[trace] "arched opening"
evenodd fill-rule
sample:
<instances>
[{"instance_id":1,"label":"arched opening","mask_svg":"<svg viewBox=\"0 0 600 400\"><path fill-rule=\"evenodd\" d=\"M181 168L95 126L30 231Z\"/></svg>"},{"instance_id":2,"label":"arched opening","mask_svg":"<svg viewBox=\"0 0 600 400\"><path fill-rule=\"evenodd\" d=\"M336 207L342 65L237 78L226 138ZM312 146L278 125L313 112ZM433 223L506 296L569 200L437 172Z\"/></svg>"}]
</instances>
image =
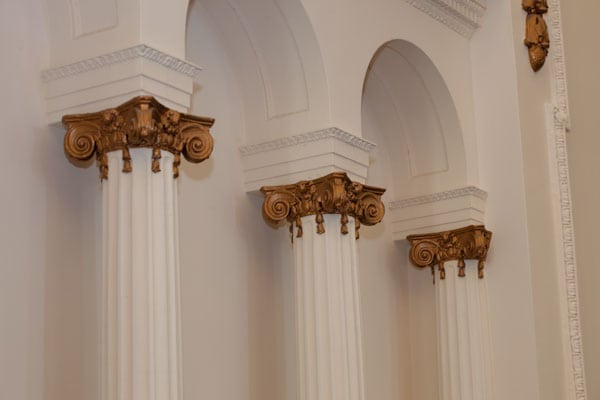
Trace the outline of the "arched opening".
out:
<instances>
[{"instance_id":1,"label":"arched opening","mask_svg":"<svg viewBox=\"0 0 600 400\"><path fill-rule=\"evenodd\" d=\"M180 231L183 360L185 397L242 398L253 400L278 400L293 397L295 389L295 366L293 254L290 250L288 237L268 227L261 218L261 197L245 196L243 169L238 148L242 145L313 131L327 126L328 112L327 86L319 48L304 8L299 0L274 1L264 0L250 2L239 0L192 0L188 8L186 59L204 68L193 94L191 113L215 117L214 133L215 146L211 159L199 165L183 165L179 183L181 212ZM198 244L214 250L198 257Z\"/></svg>"},{"instance_id":2,"label":"arched opening","mask_svg":"<svg viewBox=\"0 0 600 400\"><path fill-rule=\"evenodd\" d=\"M202 38L198 35L204 23L212 26L221 51L225 54L227 61L241 94L244 118L244 127L247 136L246 143L253 143L320 129L326 126L329 118L327 87L321 53L309 19L300 0L276 1L264 0L249 2L237 0L191 0L188 11L187 58L204 67L209 54L201 51Z\"/></svg>"},{"instance_id":3,"label":"arched opening","mask_svg":"<svg viewBox=\"0 0 600 400\"><path fill-rule=\"evenodd\" d=\"M362 136L378 145L371 155L368 182L386 185L388 189L383 199L388 202L464 187L467 183L465 151L460 123L452 97L441 75L429 57L415 45L403 40L393 40L382 45L374 54L364 80L362 103ZM372 398L400 398L437 399L437 345L435 296L430 275L409 265L406 243L390 241L396 230L393 216L388 206L388 213L382 224L364 233L368 239L361 243L361 284L365 342L365 375L368 395Z\"/></svg>"},{"instance_id":4,"label":"arched opening","mask_svg":"<svg viewBox=\"0 0 600 400\"><path fill-rule=\"evenodd\" d=\"M426 54L413 44L402 40L393 40L380 47L372 58L364 83L362 106L363 136L380 144L374 155L375 168L385 158L390 177L391 200L444 191L464 186L467 180L464 144L458 116L450 93L439 72Z\"/></svg>"}]
</instances>

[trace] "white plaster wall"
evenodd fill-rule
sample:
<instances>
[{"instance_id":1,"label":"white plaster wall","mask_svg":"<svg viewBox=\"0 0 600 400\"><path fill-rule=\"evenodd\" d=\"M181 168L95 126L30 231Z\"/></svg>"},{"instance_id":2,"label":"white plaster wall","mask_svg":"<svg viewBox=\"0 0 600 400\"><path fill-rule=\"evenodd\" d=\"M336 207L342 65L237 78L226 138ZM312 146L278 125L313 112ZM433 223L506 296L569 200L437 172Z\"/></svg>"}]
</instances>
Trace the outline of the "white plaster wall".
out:
<instances>
[{"instance_id":1,"label":"white plaster wall","mask_svg":"<svg viewBox=\"0 0 600 400\"><path fill-rule=\"evenodd\" d=\"M317 36L323 58L328 84L332 124L356 135L362 135L361 112L362 89L368 66L376 50L383 44L394 39L402 39L414 44L428 55L446 83L454 101L463 133L466 154L475 155L477 151L476 137L474 121L471 72L471 64L469 58L469 43L466 39L404 1L388 0L378 1L375 7L373 2L338 0L326 1L314 0L302 0ZM477 162L469 156L467 160L468 182L477 185L478 173Z\"/></svg>"},{"instance_id":2,"label":"white plaster wall","mask_svg":"<svg viewBox=\"0 0 600 400\"><path fill-rule=\"evenodd\" d=\"M0 398L31 400L74 400L95 398L95 291L93 283L95 276L95 205L88 194L99 186L96 169L83 170L75 168L65 159L62 146L63 131L59 128L49 128L45 125L39 73L47 64L48 55L43 8L39 0L0 2L0 30L4 64L0 80L0 116L3 122L2 139L3 144L0 148L0 178L4 185L0 199L0 276Z\"/></svg>"},{"instance_id":3,"label":"white plaster wall","mask_svg":"<svg viewBox=\"0 0 600 400\"><path fill-rule=\"evenodd\" d=\"M552 186L558 172L551 167L549 148L548 128L546 121L546 107L553 102L552 86L555 72L552 58L558 49L555 42L544 68L536 73L531 70L526 47L522 43L524 32L525 13L519 4L511 4L512 24L512 38L514 50L514 68L518 93L519 118L523 158L523 170L527 218L527 228L535 328L535 340L540 398L557 400L571 397L568 379L572 373L570 356L563 353L563 349L571 347L566 326L567 322L561 314L561 308L566 312L566 304L561 304L565 296L561 288L565 268L560 255L561 243L557 243L555 227L551 222L558 212L552 205L560 202Z\"/></svg>"},{"instance_id":4,"label":"white plaster wall","mask_svg":"<svg viewBox=\"0 0 600 400\"><path fill-rule=\"evenodd\" d=\"M51 49L49 62L54 67L94 57L140 44L145 44L179 58L185 58L185 21L189 0L173 0L166 2L159 0L146 0L142 3L135 0L107 0L103 1L85 0L43 0L43 6L47 17L49 45Z\"/></svg>"},{"instance_id":5,"label":"white plaster wall","mask_svg":"<svg viewBox=\"0 0 600 400\"><path fill-rule=\"evenodd\" d=\"M574 2L566 0L560 2L563 15L563 24L571 116L571 129L567 138L576 241L584 352L588 394L589 399L600 398L600 382L597 378L600 373L600 321L598 314L600 303L600 293L597 288L600 281L599 256L597 249L598 226L600 226L600 186L595 178L600 172L600 164L598 160L600 115L598 111L598 94L600 90L600 81L597 77L597 67L600 55L596 41L600 33L596 18L600 11L600 3L594 1Z\"/></svg>"},{"instance_id":6,"label":"white plaster wall","mask_svg":"<svg viewBox=\"0 0 600 400\"><path fill-rule=\"evenodd\" d=\"M387 43L380 48L373 57L363 86L362 117L363 121L362 130L365 137L377 135L391 162L386 172L392 179L388 196L393 200L455 189L467 185L466 159L463 136L451 95L436 68L426 54L412 44L401 40L396 40ZM374 139L374 143L381 143Z\"/></svg>"},{"instance_id":7,"label":"white plaster wall","mask_svg":"<svg viewBox=\"0 0 600 400\"><path fill-rule=\"evenodd\" d=\"M366 69L375 49L390 39L405 38L417 44L431 57L447 83L455 102L464 133L470 183L479 181L488 192L488 225L496 234L486 273L489 287L498 399L552 399L552 393L561 393L552 379L558 357L553 347L554 316L544 300L552 300L552 282L544 279L543 241L532 234L543 230L544 204L537 210L537 175L543 158L536 156L538 147L526 134L541 127L537 108L528 107L546 97L546 89L529 98L525 91L537 87L520 66L526 61L517 44L521 34L510 28L522 17L506 2L489 2L488 19L471 43L400 1L381 1L376 8L371 3L304 0L322 50L331 98L330 122L355 134L361 134L361 91ZM44 126L38 71L48 64L43 8L37 1L0 3L0 25L7 62L1 83L5 144L2 148L2 178L8 193L2 196L0 311L4 325L0 331L0 398L57 400L94 399L95 389L97 209L99 186L96 168L76 169L65 160L62 148L63 129ZM209 161L199 165L183 164L180 186L184 386L186 398L277 400L294 398L294 363L292 253L285 230L274 231L262 222L259 199L245 196L237 147L246 141L243 87L213 23L201 3L189 16L197 19L187 33L187 58L205 67L194 98L192 113L215 117L215 152ZM373 228L363 227L360 247L367 395L380 400L400 398L436 399L435 382L426 372L435 370L434 326L426 291L430 286L430 278L408 266L404 247L392 244L386 223ZM390 186L389 160L376 151L369 184Z\"/></svg>"},{"instance_id":8,"label":"white plaster wall","mask_svg":"<svg viewBox=\"0 0 600 400\"><path fill-rule=\"evenodd\" d=\"M435 329L435 296L428 271L419 271L408 265L408 242L392 242L391 220L384 217L382 223L373 227L362 227L359 247L365 350L367 399L409 399L434 400L438 399L437 384L437 347ZM365 137L379 145L371 152L368 184L389 188L382 198L386 203L395 198L393 169L393 158L398 157L389 141L388 131L379 124L388 122L377 111L381 108L386 109L385 105L365 96L362 115Z\"/></svg>"},{"instance_id":9,"label":"white plaster wall","mask_svg":"<svg viewBox=\"0 0 600 400\"><path fill-rule=\"evenodd\" d=\"M210 8L199 1L192 5L188 36L188 59L205 67L191 108L193 113L215 117L215 151L208 162L196 166L186 165L180 181L183 315L184 365L184 384L186 396L193 398L201 394L216 398L275 400L296 398L295 363L293 256L287 229L272 230L262 220L260 207L262 198L244 195L237 147L250 135L245 122L249 117L240 92L245 87L227 38ZM362 226L358 248L360 259L361 299L363 319L366 392L368 398L387 400L411 397L412 388L408 283L404 249L392 242L388 223L372 227ZM389 160L380 159L369 173L369 184L390 187ZM430 371L422 368L421 391L429 388ZM199 254L200 247L214 250Z\"/></svg>"},{"instance_id":10,"label":"white plaster wall","mask_svg":"<svg viewBox=\"0 0 600 400\"><path fill-rule=\"evenodd\" d=\"M544 282L537 271L549 266L539 259L539 247L533 248L530 240L537 238L531 234L547 228L550 215L545 214L545 225L539 215L542 204L538 205L533 196L548 175L536 174L533 169L545 160L539 156L546 151L544 142L538 143L536 154L531 144L532 125L526 123L536 123L536 130L543 126L543 96L527 98L540 88L527 92L518 85L535 86L531 81L525 83L515 78L529 66L520 49L522 31L513 31L512 20L524 23L524 16L516 14L517 4L512 5L508 2L489 2L487 14L483 27L474 37L471 45L479 150L481 185L488 193L486 224L494 233L492 249L489 255L485 278L488 282L493 343L493 355L496 380L496 399L508 399L563 398L560 392L550 393L562 382L560 375L548 376L542 369L560 368L561 364L548 364L549 360L555 361L561 345L553 349L542 341L552 336L556 327L544 320L544 313L556 313L551 296L557 293L548 287L550 293L537 291L536 283ZM534 244L540 246L544 243L542 235ZM547 277L553 273L551 267L545 271ZM549 248L552 242L545 242Z\"/></svg>"},{"instance_id":11,"label":"white plaster wall","mask_svg":"<svg viewBox=\"0 0 600 400\"><path fill-rule=\"evenodd\" d=\"M327 85L319 47L310 23L299 0L259 0L251 2L236 0L192 0L191 5L192 10L196 4L201 4L207 17L211 20L221 36L221 43L231 62L231 67L239 82L241 92L247 138L247 143L254 143L279 137L309 132L329 127L329 104L327 96Z\"/></svg>"},{"instance_id":12,"label":"white plaster wall","mask_svg":"<svg viewBox=\"0 0 600 400\"><path fill-rule=\"evenodd\" d=\"M201 2L195 2L190 11L187 58L202 65L204 69L194 96L191 113L215 118L216 122L212 130L216 145L210 159L198 166L183 162L183 172L180 178L180 232L182 296L184 392L186 399L205 398L240 400L278 400L289 398L294 389L293 382L286 386L287 376L294 376L294 337L288 335L287 329L293 334L293 268L293 256L286 232L272 230L263 221L260 207L262 199L245 195L238 145L243 143L245 132L245 116L239 84L218 28Z\"/></svg>"}]
</instances>

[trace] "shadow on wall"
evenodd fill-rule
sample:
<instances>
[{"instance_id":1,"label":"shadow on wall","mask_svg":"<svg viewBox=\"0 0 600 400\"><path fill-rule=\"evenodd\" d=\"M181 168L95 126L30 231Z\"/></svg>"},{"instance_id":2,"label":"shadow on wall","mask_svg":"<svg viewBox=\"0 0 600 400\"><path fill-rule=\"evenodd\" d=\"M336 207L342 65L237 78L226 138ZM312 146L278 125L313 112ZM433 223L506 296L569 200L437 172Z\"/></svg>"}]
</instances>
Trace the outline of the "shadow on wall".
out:
<instances>
[{"instance_id":1,"label":"shadow on wall","mask_svg":"<svg viewBox=\"0 0 600 400\"><path fill-rule=\"evenodd\" d=\"M100 242L100 182L95 164L87 168L76 168L65 157L63 150L64 131L61 126L34 133L39 139L36 143L34 159L41 163L37 167L46 185L45 212L46 220L37 225L46 229L45 268L45 322L44 353L45 367L44 400L58 400L95 399L97 395L97 367L98 313L99 261L100 253L95 244Z\"/></svg>"}]
</instances>

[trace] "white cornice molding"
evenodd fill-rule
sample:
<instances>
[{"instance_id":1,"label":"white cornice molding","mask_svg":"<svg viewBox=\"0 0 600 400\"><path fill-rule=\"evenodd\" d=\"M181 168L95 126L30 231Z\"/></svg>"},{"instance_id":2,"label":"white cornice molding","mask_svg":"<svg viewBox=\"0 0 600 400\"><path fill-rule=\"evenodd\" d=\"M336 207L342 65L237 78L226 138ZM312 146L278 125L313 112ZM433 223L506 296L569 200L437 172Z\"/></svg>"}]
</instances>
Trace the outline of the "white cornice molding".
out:
<instances>
[{"instance_id":1,"label":"white cornice molding","mask_svg":"<svg viewBox=\"0 0 600 400\"><path fill-rule=\"evenodd\" d=\"M239 148L241 155L246 156L264 152L270 151L317 141L332 138L348 144L361 150L368 152L374 149L376 145L373 143L359 137L353 135L335 127L331 127L320 130L287 137L245 146Z\"/></svg>"},{"instance_id":2,"label":"white cornice molding","mask_svg":"<svg viewBox=\"0 0 600 400\"><path fill-rule=\"evenodd\" d=\"M470 186L462 188L456 189L437 193L420 196L398 200L389 203L388 206L391 209L403 208L427 204L468 196L473 196L485 201L487 198L487 192L474 186Z\"/></svg>"},{"instance_id":3,"label":"white cornice molding","mask_svg":"<svg viewBox=\"0 0 600 400\"><path fill-rule=\"evenodd\" d=\"M316 131L280 138L274 140L243 146L239 149L244 170L245 191L255 193L263 186L290 184L303 180L315 179L333 172L346 172L352 180L362 183L366 181L369 162L369 152L374 148L375 144L335 127L331 127Z\"/></svg>"},{"instance_id":4,"label":"white cornice molding","mask_svg":"<svg viewBox=\"0 0 600 400\"><path fill-rule=\"evenodd\" d=\"M466 38L471 38L474 32L481 26L481 22L486 9L486 0L404 0L409 4L422 11L434 19L442 23Z\"/></svg>"},{"instance_id":5,"label":"white cornice molding","mask_svg":"<svg viewBox=\"0 0 600 400\"><path fill-rule=\"evenodd\" d=\"M192 78L197 79L201 71L200 67L151 47L143 44L139 45L90 58L73 63L45 70L42 73L42 79L44 83L77 75L104 68L108 66L136 59L144 59L156 63L174 71Z\"/></svg>"},{"instance_id":6,"label":"white cornice molding","mask_svg":"<svg viewBox=\"0 0 600 400\"><path fill-rule=\"evenodd\" d=\"M388 203L389 214L388 219L392 225L392 236L394 241L403 240L409 235L445 231L459 228L470 225L480 225L485 223L485 212L487 196L487 192L474 186L469 186L446 191L402 199Z\"/></svg>"},{"instance_id":7,"label":"white cornice molding","mask_svg":"<svg viewBox=\"0 0 600 400\"><path fill-rule=\"evenodd\" d=\"M548 17L551 48L550 53L552 62L551 66L553 74L552 89L553 93L554 113L554 117L558 122L563 124L568 131L570 128L570 114L568 96L568 90L564 49L560 4L558 0L550 0L549 3Z\"/></svg>"},{"instance_id":8,"label":"white cornice molding","mask_svg":"<svg viewBox=\"0 0 600 400\"><path fill-rule=\"evenodd\" d=\"M78 62L49 69L42 72L42 77L45 95L47 120L49 124L59 123L63 115L93 112L119 105L138 95L152 95L169 108L184 112L188 111L193 90L193 83L201 71L200 67L143 44L86 59Z\"/></svg>"},{"instance_id":9,"label":"white cornice molding","mask_svg":"<svg viewBox=\"0 0 600 400\"><path fill-rule=\"evenodd\" d=\"M565 338L563 342L563 350L566 360L570 360L570 368L566 370L568 385L567 400L587 400L587 396L581 321L578 288L575 231L573 220L570 177L567 144L567 133L569 129L570 117L568 97L566 67L564 51L560 0L548 0L549 33L551 38L550 58L552 71L552 103L546 106L547 121L548 153L551 171L551 183L554 194L553 203L554 224L559 251L558 257L561 262L562 269L559 274L561 314Z\"/></svg>"}]
</instances>

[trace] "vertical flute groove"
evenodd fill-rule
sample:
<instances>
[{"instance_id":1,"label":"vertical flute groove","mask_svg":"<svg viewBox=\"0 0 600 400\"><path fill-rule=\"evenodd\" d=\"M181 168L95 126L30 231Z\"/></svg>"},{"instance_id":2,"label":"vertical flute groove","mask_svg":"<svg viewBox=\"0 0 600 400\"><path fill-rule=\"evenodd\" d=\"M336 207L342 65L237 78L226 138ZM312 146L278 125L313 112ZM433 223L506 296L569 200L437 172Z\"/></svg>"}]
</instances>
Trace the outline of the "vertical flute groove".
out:
<instances>
[{"instance_id":1,"label":"vertical flute groove","mask_svg":"<svg viewBox=\"0 0 600 400\"><path fill-rule=\"evenodd\" d=\"M319 235L316 230L316 221L310 217L303 217L304 235L294 241L296 280L297 337L299 374L298 387L299 400L364 400L363 389L361 337L358 279L355 239L350 234L344 235L337 229L328 228L339 223L339 216L324 214L325 233ZM353 221L349 221L349 232L353 232Z\"/></svg>"},{"instance_id":2,"label":"vertical flute groove","mask_svg":"<svg viewBox=\"0 0 600 400\"><path fill-rule=\"evenodd\" d=\"M181 377L179 277L177 243L177 198L172 173L172 155L166 152L161 159L161 172L153 173L150 168L150 151L146 149L132 149L132 171L124 174L119 166L122 161L119 152L109 153L109 178L103 182L103 223L103 262L101 368L101 400L181 400Z\"/></svg>"}]
</instances>

